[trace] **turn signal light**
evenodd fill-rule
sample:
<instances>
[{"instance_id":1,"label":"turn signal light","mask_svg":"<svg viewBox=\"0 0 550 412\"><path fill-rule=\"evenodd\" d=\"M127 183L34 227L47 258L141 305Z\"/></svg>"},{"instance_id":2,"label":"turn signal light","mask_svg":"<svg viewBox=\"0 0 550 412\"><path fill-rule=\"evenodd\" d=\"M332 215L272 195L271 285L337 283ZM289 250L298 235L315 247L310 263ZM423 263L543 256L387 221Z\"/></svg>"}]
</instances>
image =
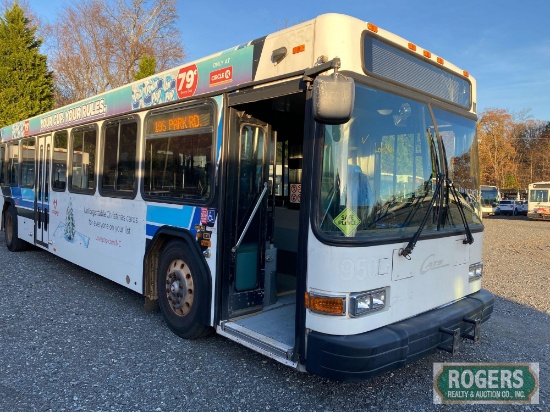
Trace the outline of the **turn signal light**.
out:
<instances>
[{"instance_id":1,"label":"turn signal light","mask_svg":"<svg viewBox=\"0 0 550 412\"><path fill-rule=\"evenodd\" d=\"M324 296L315 294L311 294L307 292L305 294L305 306L312 311L318 313L332 315L345 315L346 311L345 302L345 297L338 297Z\"/></svg>"}]
</instances>

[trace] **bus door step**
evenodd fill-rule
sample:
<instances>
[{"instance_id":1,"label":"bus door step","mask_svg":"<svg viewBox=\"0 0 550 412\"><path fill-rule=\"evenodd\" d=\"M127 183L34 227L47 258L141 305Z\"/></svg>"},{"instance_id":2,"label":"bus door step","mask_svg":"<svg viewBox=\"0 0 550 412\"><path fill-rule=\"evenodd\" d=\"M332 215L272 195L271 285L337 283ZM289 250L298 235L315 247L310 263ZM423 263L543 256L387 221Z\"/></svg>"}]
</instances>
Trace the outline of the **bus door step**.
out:
<instances>
[{"instance_id":1,"label":"bus door step","mask_svg":"<svg viewBox=\"0 0 550 412\"><path fill-rule=\"evenodd\" d=\"M223 321L217 328L217 332L221 335L226 337L282 363L289 366L297 367L297 362L292 361L293 347L256 332L243 326L231 321Z\"/></svg>"}]
</instances>

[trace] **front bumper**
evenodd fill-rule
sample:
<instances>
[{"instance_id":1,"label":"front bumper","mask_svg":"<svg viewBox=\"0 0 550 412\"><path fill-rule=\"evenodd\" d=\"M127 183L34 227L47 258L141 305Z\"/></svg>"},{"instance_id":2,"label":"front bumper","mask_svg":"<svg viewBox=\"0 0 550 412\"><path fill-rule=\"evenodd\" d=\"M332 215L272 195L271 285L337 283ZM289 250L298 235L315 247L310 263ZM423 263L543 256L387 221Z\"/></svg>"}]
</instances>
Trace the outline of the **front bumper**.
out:
<instances>
[{"instance_id":1,"label":"front bumper","mask_svg":"<svg viewBox=\"0 0 550 412\"><path fill-rule=\"evenodd\" d=\"M532 219L539 220L550 220L550 214L546 213L545 214L541 213L529 212L527 213L527 217Z\"/></svg>"},{"instance_id":2,"label":"front bumper","mask_svg":"<svg viewBox=\"0 0 550 412\"><path fill-rule=\"evenodd\" d=\"M341 336L329 335L316 332L310 332L307 339L306 370L311 373L332 379L344 381L365 379L398 368L435 352L439 346L447 344L452 338L441 332L442 328L450 330L460 329L461 337L471 334L474 326L463 319L477 319L483 322L488 320L493 310L494 296L488 291L483 289L450 305L430 311L408 319L368 332L356 335Z\"/></svg>"}]
</instances>

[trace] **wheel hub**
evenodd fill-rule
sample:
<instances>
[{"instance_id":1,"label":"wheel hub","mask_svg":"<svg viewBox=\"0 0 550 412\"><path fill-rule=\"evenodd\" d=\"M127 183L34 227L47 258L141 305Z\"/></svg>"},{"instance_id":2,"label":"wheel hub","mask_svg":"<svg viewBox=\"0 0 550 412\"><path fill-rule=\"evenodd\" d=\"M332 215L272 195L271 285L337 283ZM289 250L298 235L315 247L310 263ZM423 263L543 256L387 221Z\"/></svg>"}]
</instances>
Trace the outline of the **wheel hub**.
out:
<instances>
[{"instance_id":1,"label":"wheel hub","mask_svg":"<svg viewBox=\"0 0 550 412\"><path fill-rule=\"evenodd\" d=\"M179 316L185 316L190 310L193 304L194 290L193 278L188 265L184 261L177 259L170 264L166 275L166 296L169 304L173 312Z\"/></svg>"}]
</instances>

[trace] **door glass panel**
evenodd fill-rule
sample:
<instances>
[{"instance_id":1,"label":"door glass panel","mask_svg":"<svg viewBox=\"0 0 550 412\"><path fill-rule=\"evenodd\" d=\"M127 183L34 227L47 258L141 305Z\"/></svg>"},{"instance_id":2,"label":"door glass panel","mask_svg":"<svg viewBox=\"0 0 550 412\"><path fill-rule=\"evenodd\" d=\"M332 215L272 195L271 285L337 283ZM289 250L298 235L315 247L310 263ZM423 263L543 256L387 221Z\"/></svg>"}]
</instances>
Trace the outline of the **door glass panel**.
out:
<instances>
[{"instance_id":1,"label":"door glass panel","mask_svg":"<svg viewBox=\"0 0 550 412\"><path fill-rule=\"evenodd\" d=\"M261 127L253 125L243 125L241 129L241 137L240 158L239 181L238 227L241 228L245 225L259 196L263 189L264 181L264 164L263 160L264 156L265 133Z\"/></svg>"},{"instance_id":2,"label":"door glass panel","mask_svg":"<svg viewBox=\"0 0 550 412\"><path fill-rule=\"evenodd\" d=\"M44 148L43 144L40 144L39 149L39 156L38 177L38 200L40 203L44 201L43 196L43 171L44 163L43 165L44 159Z\"/></svg>"},{"instance_id":3,"label":"door glass panel","mask_svg":"<svg viewBox=\"0 0 550 412\"><path fill-rule=\"evenodd\" d=\"M46 150L46 158L45 169L44 188L44 192L45 202L47 203L49 200L49 189L50 169L51 149L51 145L47 143Z\"/></svg>"},{"instance_id":4,"label":"door glass panel","mask_svg":"<svg viewBox=\"0 0 550 412\"><path fill-rule=\"evenodd\" d=\"M22 150L21 175L21 181L20 186L26 188L34 188L35 171L34 167L35 163L35 141L33 137L28 139L24 139L21 144Z\"/></svg>"},{"instance_id":5,"label":"door glass panel","mask_svg":"<svg viewBox=\"0 0 550 412\"><path fill-rule=\"evenodd\" d=\"M67 163L68 131L61 131L54 134L53 152L52 175L52 190L57 191L65 191L66 185Z\"/></svg>"}]
</instances>

